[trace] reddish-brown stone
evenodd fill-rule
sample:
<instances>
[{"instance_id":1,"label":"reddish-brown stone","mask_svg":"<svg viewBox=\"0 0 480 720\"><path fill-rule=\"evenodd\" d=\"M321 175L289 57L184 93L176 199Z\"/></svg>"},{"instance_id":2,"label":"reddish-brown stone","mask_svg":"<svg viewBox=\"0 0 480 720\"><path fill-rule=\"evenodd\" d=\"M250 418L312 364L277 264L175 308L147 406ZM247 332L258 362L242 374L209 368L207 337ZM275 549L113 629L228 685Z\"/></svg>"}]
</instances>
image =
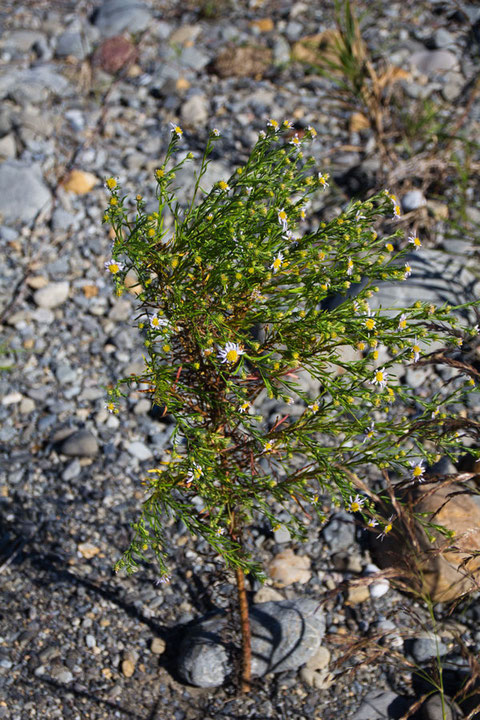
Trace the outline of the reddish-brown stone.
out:
<instances>
[{"instance_id":1,"label":"reddish-brown stone","mask_svg":"<svg viewBox=\"0 0 480 720\"><path fill-rule=\"evenodd\" d=\"M108 73L115 74L121 70L129 67L136 61L138 54L135 45L127 38L123 36L114 36L104 41L97 49L94 55L93 64Z\"/></svg>"}]
</instances>

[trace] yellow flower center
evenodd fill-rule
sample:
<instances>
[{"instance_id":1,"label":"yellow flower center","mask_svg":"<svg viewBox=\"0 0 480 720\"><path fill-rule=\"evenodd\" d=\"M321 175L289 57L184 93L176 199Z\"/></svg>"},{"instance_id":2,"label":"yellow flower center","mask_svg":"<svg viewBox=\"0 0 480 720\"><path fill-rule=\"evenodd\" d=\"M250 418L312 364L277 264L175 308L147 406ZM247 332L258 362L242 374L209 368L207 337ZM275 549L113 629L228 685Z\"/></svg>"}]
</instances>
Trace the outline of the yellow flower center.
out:
<instances>
[{"instance_id":1,"label":"yellow flower center","mask_svg":"<svg viewBox=\"0 0 480 720\"><path fill-rule=\"evenodd\" d=\"M114 178L110 178L106 181L107 187L111 190L112 190L116 187L117 183L115 179Z\"/></svg>"},{"instance_id":2,"label":"yellow flower center","mask_svg":"<svg viewBox=\"0 0 480 720\"><path fill-rule=\"evenodd\" d=\"M109 269L112 274L115 274L119 272L119 268L118 264L114 263L112 263L109 265Z\"/></svg>"},{"instance_id":3,"label":"yellow flower center","mask_svg":"<svg viewBox=\"0 0 480 720\"><path fill-rule=\"evenodd\" d=\"M226 190L228 188L228 184L224 181L220 181L219 183L219 187L223 190Z\"/></svg>"},{"instance_id":4,"label":"yellow flower center","mask_svg":"<svg viewBox=\"0 0 480 720\"><path fill-rule=\"evenodd\" d=\"M227 352L226 357L227 361L231 363L235 363L237 361L238 357L238 353L236 349L231 349Z\"/></svg>"},{"instance_id":5,"label":"yellow flower center","mask_svg":"<svg viewBox=\"0 0 480 720\"><path fill-rule=\"evenodd\" d=\"M278 215L280 220L285 220L287 217L287 215L285 211L283 210L281 211L280 211Z\"/></svg>"},{"instance_id":6,"label":"yellow flower center","mask_svg":"<svg viewBox=\"0 0 480 720\"><path fill-rule=\"evenodd\" d=\"M423 470L421 466L416 465L413 471L413 475L414 477L418 477L422 475L423 474Z\"/></svg>"},{"instance_id":7,"label":"yellow flower center","mask_svg":"<svg viewBox=\"0 0 480 720\"><path fill-rule=\"evenodd\" d=\"M365 321L365 325L368 330L373 330L375 327L375 321L373 318L369 318Z\"/></svg>"},{"instance_id":8,"label":"yellow flower center","mask_svg":"<svg viewBox=\"0 0 480 720\"><path fill-rule=\"evenodd\" d=\"M377 382L383 382L384 380L384 373L381 371L377 371L375 375L375 378Z\"/></svg>"},{"instance_id":9,"label":"yellow flower center","mask_svg":"<svg viewBox=\"0 0 480 720\"><path fill-rule=\"evenodd\" d=\"M393 252L393 248L394 249L392 244L391 243L387 243L386 246L386 250L387 248L388 252Z\"/></svg>"},{"instance_id":10,"label":"yellow flower center","mask_svg":"<svg viewBox=\"0 0 480 720\"><path fill-rule=\"evenodd\" d=\"M384 531L385 534L389 533L392 529L392 524L390 523L385 526Z\"/></svg>"},{"instance_id":11,"label":"yellow flower center","mask_svg":"<svg viewBox=\"0 0 480 720\"><path fill-rule=\"evenodd\" d=\"M279 258L275 258L273 264L273 269L275 270L279 270L282 264L282 260Z\"/></svg>"},{"instance_id":12,"label":"yellow flower center","mask_svg":"<svg viewBox=\"0 0 480 720\"><path fill-rule=\"evenodd\" d=\"M351 513L352 512L359 512L360 510L360 504L357 502L353 502L350 506Z\"/></svg>"}]
</instances>

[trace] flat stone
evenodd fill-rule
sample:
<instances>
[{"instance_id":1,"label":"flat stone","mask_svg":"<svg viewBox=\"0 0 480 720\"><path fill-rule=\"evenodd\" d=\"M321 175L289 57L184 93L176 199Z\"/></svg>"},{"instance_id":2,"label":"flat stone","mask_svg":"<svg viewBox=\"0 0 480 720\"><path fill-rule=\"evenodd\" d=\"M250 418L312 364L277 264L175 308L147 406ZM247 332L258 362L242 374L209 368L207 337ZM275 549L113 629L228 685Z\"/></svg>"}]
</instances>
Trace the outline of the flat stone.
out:
<instances>
[{"instance_id":1,"label":"flat stone","mask_svg":"<svg viewBox=\"0 0 480 720\"><path fill-rule=\"evenodd\" d=\"M16 144L15 137L13 133L6 135L0 139L0 158L7 159L14 159L16 156Z\"/></svg>"},{"instance_id":2,"label":"flat stone","mask_svg":"<svg viewBox=\"0 0 480 720\"><path fill-rule=\"evenodd\" d=\"M202 94L195 94L182 105L181 112L181 116L182 122L186 125L190 125L194 126L198 124L204 124L208 119L210 114L209 109L209 102L207 97Z\"/></svg>"},{"instance_id":3,"label":"flat stone","mask_svg":"<svg viewBox=\"0 0 480 720\"><path fill-rule=\"evenodd\" d=\"M70 284L66 281L61 282L48 283L45 287L36 290L33 297L34 301L38 307L46 309L51 309L59 306L67 300L69 294Z\"/></svg>"},{"instance_id":4,"label":"flat stone","mask_svg":"<svg viewBox=\"0 0 480 720\"><path fill-rule=\"evenodd\" d=\"M448 647L440 638L433 633L423 633L422 635L412 640L405 641L405 648L417 663L423 663L433 658L437 658L437 653L442 656L448 653Z\"/></svg>"},{"instance_id":5,"label":"flat stone","mask_svg":"<svg viewBox=\"0 0 480 720\"><path fill-rule=\"evenodd\" d=\"M8 160L0 164L0 215L3 222L7 224L13 224L17 222L31 223L40 211L44 210L51 202L51 194L43 179L40 166L36 164L28 164L15 160Z\"/></svg>"},{"instance_id":6,"label":"flat stone","mask_svg":"<svg viewBox=\"0 0 480 720\"><path fill-rule=\"evenodd\" d=\"M358 710L350 717L350 720L393 720L401 717L409 707L410 703L407 699L397 695L393 691L375 690L370 690L359 704Z\"/></svg>"},{"instance_id":7,"label":"flat stone","mask_svg":"<svg viewBox=\"0 0 480 720\"><path fill-rule=\"evenodd\" d=\"M13 99L20 104L42 102L46 100L51 93L63 97L70 91L70 83L59 73L58 73L53 65L45 64L26 69L21 69L13 72L9 68L6 73L0 72L0 99L4 98L8 95Z\"/></svg>"},{"instance_id":8,"label":"flat stone","mask_svg":"<svg viewBox=\"0 0 480 720\"><path fill-rule=\"evenodd\" d=\"M98 444L96 439L90 431L82 429L73 433L64 439L60 444L59 451L65 455L75 457L92 457L98 454L99 449Z\"/></svg>"},{"instance_id":9,"label":"flat stone","mask_svg":"<svg viewBox=\"0 0 480 720\"><path fill-rule=\"evenodd\" d=\"M142 2L138 0L105 0L94 16L94 23L100 32L105 37L111 37L125 32L134 33L140 32L147 29L151 21L151 13L148 7Z\"/></svg>"},{"instance_id":10,"label":"flat stone","mask_svg":"<svg viewBox=\"0 0 480 720\"><path fill-rule=\"evenodd\" d=\"M416 52L411 55L410 60L411 65L416 68L418 72L427 76L431 77L439 73L444 73L457 67L458 63L457 57L450 50L441 49L436 50L428 50Z\"/></svg>"},{"instance_id":11,"label":"flat stone","mask_svg":"<svg viewBox=\"0 0 480 720\"><path fill-rule=\"evenodd\" d=\"M406 193L401 199L402 208L404 212L410 212L419 208L426 205L426 200L421 191L417 189L415 189Z\"/></svg>"},{"instance_id":12,"label":"flat stone","mask_svg":"<svg viewBox=\"0 0 480 720\"><path fill-rule=\"evenodd\" d=\"M153 455L149 448L141 441L133 441L126 445L127 452L134 457L141 461L147 460L153 457Z\"/></svg>"},{"instance_id":13,"label":"flat stone","mask_svg":"<svg viewBox=\"0 0 480 720\"><path fill-rule=\"evenodd\" d=\"M303 584L308 582L311 578L311 573L310 569L311 563L311 559L307 556L296 555L290 547L284 551L276 555L268 566L268 573L277 587L284 587L297 582Z\"/></svg>"}]
</instances>

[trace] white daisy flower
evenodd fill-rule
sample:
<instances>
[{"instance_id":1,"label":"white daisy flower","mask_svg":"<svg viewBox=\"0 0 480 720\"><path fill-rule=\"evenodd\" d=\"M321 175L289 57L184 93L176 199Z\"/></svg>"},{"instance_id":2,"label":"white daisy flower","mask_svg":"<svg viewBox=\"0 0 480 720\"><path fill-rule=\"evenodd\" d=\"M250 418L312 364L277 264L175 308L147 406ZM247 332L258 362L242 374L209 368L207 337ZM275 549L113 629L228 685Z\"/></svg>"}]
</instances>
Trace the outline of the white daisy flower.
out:
<instances>
[{"instance_id":1,"label":"white daisy flower","mask_svg":"<svg viewBox=\"0 0 480 720\"><path fill-rule=\"evenodd\" d=\"M172 133L174 133L180 139L183 135L183 131L180 126L172 122L171 121L170 125Z\"/></svg>"},{"instance_id":2,"label":"white daisy flower","mask_svg":"<svg viewBox=\"0 0 480 720\"><path fill-rule=\"evenodd\" d=\"M404 312L400 316L397 329L399 330L403 330L407 328L407 316Z\"/></svg>"},{"instance_id":3,"label":"white daisy flower","mask_svg":"<svg viewBox=\"0 0 480 720\"><path fill-rule=\"evenodd\" d=\"M279 252L275 258L270 266L270 269L272 269L274 273L278 272L282 266L283 262L283 257L284 257L282 252Z\"/></svg>"},{"instance_id":4,"label":"white daisy flower","mask_svg":"<svg viewBox=\"0 0 480 720\"><path fill-rule=\"evenodd\" d=\"M327 173L323 174L319 172L318 175L318 181L323 187L325 191L328 186L330 185L327 181L329 176Z\"/></svg>"},{"instance_id":5,"label":"white daisy flower","mask_svg":"<svg viewBox=\"0 0 480 720\"><path fill-rule=\"evenodd\" d=\"M351 258L348 258L347 263L347 275L352 275L354 268L354 264Z\"/></svg>"},{"instance_id":6,"label":"white daisy flower","mask_svg":"<svg viewBox=\"0 0 480 720\"><path fill-rule=\"evenodd\" d=\"M379 385L381 389L385 388L388 380L388 376L384 368L380 368L375 371L373 379L368 382L375 385Z\"/></svg>"},{"instance_id":7,"label":"white daisy flower","mask_svg":"<svg viewBox=\"0 0 480 720\"><path fill-rule=\"evenodd\" d=\"M213 136L218 137L220 136L220 132L218 128L213 128L211 132Z\"/></svg>"},{"instance_id":8,"label":"white daisy flower","mask_svg":"<svg viewBox=\"0 0 480 720\"><path fill-rule=\"evenodd\" d=\"M118 273L122 270L123 270L124 266L123 264L117 261L112 259L113 260L106 261L104 264L105 269L109 271L110 273L114 275Z\"/></svg>"},{"instance_id":9,"label":"white daisy flower","mask_svg":"<svg viewBox=\"0 0 480 720\"><path fill-rule=\"evenodd\" d=\"M224 348L220 348L218 352L218 358L224 363L235 364L238 360L240 355L244 354L245 351L241 348L239 344L231 342L227 342Z\"/></svg>"},{"instance_id":10,"label":"white daisy flower","mask_svg":"<svg viewBox=\"0 0 480 720\"><path fill-rule=\"evenodd\" d=\"M407 262L404 267L404 279L406 279L411 276L412 272L412 268L411 267Z\"/></svg>"},{"instance_id":11,"label":"white daisy flower","mask_svg":"<svg viewBox=\"0 0 480 720\"><path fill-rule=\"evenodd\" d=\"M251 404L249 401L245 401L240 405L239 410L240 413L246 413L251 408Z\"/></svg>"},{"instance_id":12,"label":"white daisy flower","mask_svg":"<svg viewBox=\"0 0 480 720\"><path fill-rule=\"evenodd\" d=\"M413 234L409 236L408 241L409 243L413 245L414 250L416 251L422 246L421 242L418 237Z\"/></svg>"},{"instance_id":13,"label":"white daisy flower","mask_svg":"<svg viewBox=\"0 0 480 720\"><path fill-rule=\"evenodd\" d=\"M420 357L420 353L421 349L417 342L417 340L415 337L414 343L411 349L412 351L412 358L414 362L418 361Z\"/></svg>"},{"instance_id":14,"label":"white daisy flower","mask_svg":"<svg viewBox=\"0 0 480 720\"><path fill-rule=\"evenodd\" d=\"M295 134L295 135L288 143L298 147L299 146L301 145L301 140L298 136L298 134Z\"/></svg>"},{"instance_id":15,"label":"white daisy flower","mask_svg":"<svg viewBox=\"0 0 480 720\"><path fill-rule=\"evenodd\" d=\"M279 222L282 226L284 232L287 231L287 227L288 217L286 211L282 207L278 212L278 220Z\"/></svg>"},{"instance_id":16,"label":"white daisy flower","mask_svg":"<svg viewBox=\"0 0 480 720\"><path fill-rule=\"evenodd\" d=\"M161 327L165 327L169 324L167 319L159 316L156 312L149 318L150 326L155 329L160 329Z\"/></svg>"},{"instance_id":17,"label":"white daisy flower","mask_svg":"<svg viewBox=\"0 0 480 720\"><path fill-rule=\"evenodd\" d=\"M374 437L374 430L375 424L373 421L366 429L365 431L364 438L363 442L365 443L366 442Z\"/></svg>"},{"instance_id":18,"label":"white daisy flower","mask_svg":"<svg viewBox=\"0 0 480 720\"><path fill-rule=\"evenodd\" d=\"M203 474L202 468L195 462L192 463L192 468L188 471L185 482L186 482L186 485L190 485L194 480L198 480Z\"/></svg>"},{"instance_id":19,"label":"white daisy flower","mask_svg":"<svg viewBox=\"0 0 480 720\"><path fill-rule=\"evenodd\" d=\"M277 131L279 128L279 122L274 119L269 119L267 123L267 126L273 128L274 131Z\"/></svg>"},{"instance_id":20,"label":"white daisy flower","mask_svg":"<svg viewBox=\"0 0 480 720\"><path fill-rule=\"evenodd\" d=\"M412 468L412 478L422 482L424 478L425 469L425 461L421 460L420 462L410 461L410 465Z\"/></svg>"},{"instance_id":21,"label":"white daisy flower","mask_svg":"<svg viewBox=\"0 0 480 720\"><path fill-rule=\"evenodd\" d=\"M354 497L350 496L348 505L346 509L350 512L354 513L359 512L366 501L367 500L358 494Z\"/></svg>"}]
</instances>

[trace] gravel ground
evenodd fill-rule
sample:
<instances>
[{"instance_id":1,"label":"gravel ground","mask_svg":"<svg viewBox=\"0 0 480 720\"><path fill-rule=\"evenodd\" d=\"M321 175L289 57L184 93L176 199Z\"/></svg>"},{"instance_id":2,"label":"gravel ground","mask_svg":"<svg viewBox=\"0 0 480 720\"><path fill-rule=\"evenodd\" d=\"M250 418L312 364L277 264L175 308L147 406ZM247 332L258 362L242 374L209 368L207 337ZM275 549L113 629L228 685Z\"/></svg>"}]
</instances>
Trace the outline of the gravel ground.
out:
<instances>
[{"instance_id":1,"label":"gravel ground","mask_svg":"<svg viewBox=\"0 0 480 720\"><path fill-rule=\"evenodd\" d=\"M154 413L138 388L132 392L120 419L105 410L105 385L142 368L142 345L130 324L135 296L114 297L103 267L109 253L109 239L101 223L106 196L102 181L113 174L133 194L153 188L152 173L167 145L171 120L183 125L185 151L201 152L210 127L218 127L224 137L212 165L212 180L227 175L246 155L269 117L294 119L299 129L311 123L320 133L314 152L335 181L332 191L315 201L314 212L326 216L338 210L349 196L375 187L382 173L371 131L351 127L348 111L331 112L332 83L290 59L296 41L332 27L333 2L193 0L3 1L0 7L0 319L1 323L0 388L0 581L4 598L0 610L0 718L184 720L198 718L321 720L399 717L423 692L412 671L411 658L427 667L432 658L432 643L413 646L429 623L426 607L391 588L383 595L349 603L341 583L363 573L371 558L353 524L338 522L323 533L312 523L307 543L293 549L311 559L311 580L284 588L283 598L324 598L330 665L315 687L293 670L257 681L250 697L236 697L233 682L214 690L182 685L175 673L178 627L216 607L228 608L234 585L202 545L193 545L182 526L170 521L172 581L158 586L154 566L145 566L133 577L114 576L111 568L127 545L133 520L143 497L142 474L165 455L172 428ZM472 89L478 69L480 11L475 3L440 2L359 3L359 10L368 9L363 32L375 58L382 55L411 74L402 81L412 123L420 100L442 102L441 118L464 106L463 130L468 138L479 137L480 106ZM474 238L478 224L478 151L462 145L457 156L471 166L470 176L450 182L451 170L426 164L426 145L416 138L388 173L411 220L423 228L440 276L454 255L463 293L479 267ZM475 595L449 617L446 608L436 608L453 692L467 666L452 638L457 632L475 654L480 650L480 605ZM251 539L265 564L291 544L259 523L253 526ZM360 649L338 664L351 639L378 638L376 658ZM410 383L425 383L424 371L408 370ZM446 207L456 208L463 224L447 221ZM237 57L234 48L246 46L255 50ZM191 178L181 178L187 196Z\"/></svg>"}]
</instances>

